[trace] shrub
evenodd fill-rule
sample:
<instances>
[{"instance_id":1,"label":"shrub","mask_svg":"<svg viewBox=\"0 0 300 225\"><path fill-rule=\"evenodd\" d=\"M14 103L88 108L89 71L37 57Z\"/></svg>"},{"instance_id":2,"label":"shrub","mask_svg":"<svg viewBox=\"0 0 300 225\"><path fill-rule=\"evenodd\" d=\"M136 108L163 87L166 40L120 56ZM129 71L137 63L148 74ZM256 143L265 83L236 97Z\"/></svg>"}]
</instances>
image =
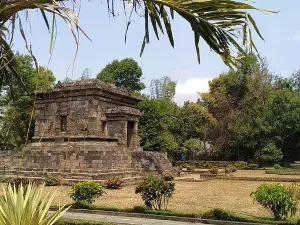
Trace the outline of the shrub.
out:
<instances>
[{"instance_id":1,"label":"shrub","mask_svg":"<svg viewBox=\"0 0 300 225\"><path fill-rule=\"evenodd\" d=\"M145 213L147 211L147 207L142 205L143 206L134 206L132 210L133 212L138 213Z\"/></svg>"},{"instance_id":2,"label":"shrub","mask_svg":"<svg viewBox=\"0 0 300 225\"><path fill-rule=\"evenodd\" d=\"M234 165L230 164L225 168L225 173L232 173L237 171L237 169Z\"/></svg>"},{"instance_id":3,"label":"shrub","mask_svg":"<svg viewBox=\"0 0 300 225\"><path fill-rule=\"evenodd\" d=\"M245 169L246 167L244 163L240 162L236 162L232 165L238 169Z\"/></svg>"},{"instance_id":4,"label":"shrub","mask_svg":"<svg viewBox=\"0 0 300 225\"><path fill-rule=\"evenodd\" d=\"M294 195L288 188L281 184L277 183L273 184L263 184L259 186L255 192L251 193L251 197L260 204L266 208L271 211L271 212L274 216L276 221L277 220L285 219L287 218L289 213L293 216L295 215L296 211L297 202L294 196Z\"/></svg>"},{"instance_id":5,"label":"shrub","mask_svg":"<svg viewBox=\"0 0 300 225\"><path fill-rule=\"evenodd\" d=\"M210 167L209 170L210 173L214 174L218 174L218 169L219 171L218 167Z\"/></svg>"},{"instance_id":6,"label":"shrub","mask_svg":"<svg viewBox=\"0 0 300 225\"><path fill-rule=\"evenodd\" d=\"M116 177L113 177L109 179L105 182L105 186L110 189L119 189L124 182L124 180L122 178L118 177L114 176Z\"/></svg>"},{"instance_id":7,"label":"shrub","mask_svg":"<svg viewBox=\"0 0 300 225\"><path fill-rule=\"evenodd\" d=\"M295 163L290 163L289 166L291 169L296 169L297 167Z\"/></svg>"},{"instance_id":8,"label":"shrub","mask_svg":"<svg viewBox=\"0 0 300 225\"><path fill-rule=\"evenodd\" d=\"M80 182L72 186L70 197L76 202L85 201L90 204L94 202L95 201L94 199L99 197L103 195L105 192L102 186L98 183L94 181L88 181L84 182Z\"/></svg>"},{"instance_id":9,"label":"shrub","mask_svg":"<svg viewBox=\"0 0 300 225\"><path fill-rule=\"evenodd\" d=\"M135 193L141 195L144 202L146 206L150 209L159 210L164 209L162 210L167 210L168 203L174 192L175 188L174 189L175 184L172 182L168 182L164 180L162 176L149 175L143 182L136 187Z\"/></svg>"},{"instance_id":10,"label":"shrub","mask_svg":"<svg viewBox=\"0 0 300 225\"><path fill-rule=\"evenodd\" d=\"M278 164L274 164L274 169L280 169L282 167Z\"/></svg>"},{"instance_id":11,"label":"shrub","mask_svg":"<svg viewBox=\"0 0 300 225\"><path fill-rule=\"evenodd\" d=\"M47 176L45 179L45 186L61 186L62 184L62 178L60 177L51 176Z\"/></svg>"},{"instance_id":12,"label":"shrub","mask_svg":"<svg viewBox=\"0 0 300 225\"><path fill-rule=\"evenodd\" d=\"M225 210L221 209L214 209L204 213L201 217L201 218L206 219L220 220L229 221L246 222L246 221L240 218Z\"/></svg>"},{"instance_id":13,"label":"shrub","mask_svg":"<svg viewBox=\"0 0 300 225\"><path fill-rule=\"evenodd\" d=\"M164 172L166 173L162 173L164 174L162 175L164 180L167 181L173 181L174 180L174 176L170 173L168 172Z\"/></svg>"},{"instance_id":14,"label":"shrub","mask_svg":"<svg viewBox=\"0 0 300 225\"><path fill-rule=\"evenodd\" d=\"M248 168L247 169L251 170L255 170L259 168L258 164L248 164Z\"/></svg>"}]
</instances>

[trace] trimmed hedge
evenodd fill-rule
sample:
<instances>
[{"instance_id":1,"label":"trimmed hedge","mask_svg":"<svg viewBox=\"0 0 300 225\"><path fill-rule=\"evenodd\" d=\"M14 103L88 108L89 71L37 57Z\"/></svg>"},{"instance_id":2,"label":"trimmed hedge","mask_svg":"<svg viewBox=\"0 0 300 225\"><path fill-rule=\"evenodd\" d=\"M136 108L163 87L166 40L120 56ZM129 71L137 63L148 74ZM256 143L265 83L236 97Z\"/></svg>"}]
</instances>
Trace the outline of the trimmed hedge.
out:
<instances>
[{"instance_id":1,"label":"trimmed hedge","mask_svg":"<svg viewBox=\"0 0 300 225\"><path fill-rule=\"evenodd\" d=\"M76 203L70 208L79 209L99 210L108 211L122 212L133 213L139 213L156 215L169 216L185 217L192 218L199 218L217 220L231 221L242 222L270 224L281 225L300 225L300 220L291 219L284 221L276 221L272 218L268 217L262 217L246 216L237 214L221 209L214 209L202 214L190 213L183 212L177 211L171 211L169 210L165 211L161 211L149 210L141 206L137 206L133 208L126 208L124 209L113 207L97 205L89 205L85 203ZM61 224L64 225L70 225L68 224Z\"/></svg>"},{"instance_id":2,"label":"trimmed hedge","mask_svg":"<svg viewBox=\"0 0 300 225\"><path fill-rule=\"evenodd\" d=\"M201 218L207 219L218 220L230 221L241 222L269 224L280 225L296 225L300 224L300 221L294 220L276 221L272 218L260 217L246 216L242 215L238 215L234 213L221 209L214 209L212 210L207 212L203 214Z\"/></svg>"}]
</instances>

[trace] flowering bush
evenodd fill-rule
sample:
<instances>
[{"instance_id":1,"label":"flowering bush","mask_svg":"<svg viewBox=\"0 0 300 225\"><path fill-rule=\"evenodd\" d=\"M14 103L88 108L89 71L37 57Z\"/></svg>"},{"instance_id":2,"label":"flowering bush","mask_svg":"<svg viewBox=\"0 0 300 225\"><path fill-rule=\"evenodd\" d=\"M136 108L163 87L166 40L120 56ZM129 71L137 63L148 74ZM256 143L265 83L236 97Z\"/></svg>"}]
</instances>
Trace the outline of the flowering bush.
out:
<instances>
[{"instance_id":1,"label":"flowering bush","mask_svg":"<svg viewBox=\"0 0 300 225\"><path fill-rule=\"evenodd\" d=\"M109 179L105 182L105 186L110 189L119 189L124 182L125 181L121 178L117 177L113 177Z\"/></svg>"},{"instance_id":2,"label":"flowering bush","mask_svg":"<svg viewBox=\"0 0 300 225\"><path fill-rule=\"evenodd\" d=\"M45 186L61 186L62 184L62 177L48 176L45 178Z\"/></svg>"}]
</instances>

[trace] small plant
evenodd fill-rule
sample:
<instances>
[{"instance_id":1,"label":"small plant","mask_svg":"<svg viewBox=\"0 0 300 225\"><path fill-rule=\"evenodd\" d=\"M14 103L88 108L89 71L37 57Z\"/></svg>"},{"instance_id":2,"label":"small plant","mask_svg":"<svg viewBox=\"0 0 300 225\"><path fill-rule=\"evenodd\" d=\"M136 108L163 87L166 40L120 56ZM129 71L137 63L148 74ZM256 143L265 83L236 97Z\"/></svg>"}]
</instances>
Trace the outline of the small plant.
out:
<instances>
[{"instance_id":1,"label":"small plant","mask_svg":"<svg viewBox=\"0 0 300 225\"><path fill-rule=\"evenodd\" d=\"M173 181L174 180L174 176L170 173L168 172L164 172L166 173L162 173L164 174L162 175L164 180L167 181Z\"/></svg>"},{"instance_id":2,"label":"small plant","mask_svg":"<svg viewBox=\"0 0 300 225\"><path fill-rule=\"evenodd\" d=\"M251 170L255 170L259 168L258 164L248 164L248 169Z\"/></svg>"},{"instance_id":3,"label":"small plant","mask_svg":"<svg viewBox=\"0 0 300 225\"><path fill-rule=\"evenodd\" d=\"M157 210L167 210L168 203L174 192L175 188L174 189L175 184L173 182L169 182L165 181L163 177L159 176L151 175L149 175L143 182L136 187L135 193L141 195L144 202L147 208Z\"/></svg>"},{"instance_id":4,"label":"small plant","mask_svg":"<svg viewBox=\"0 0 300 225\"><path fill-rule=\"evenodd\" d=\"M273 168L274 166L274 169L281 169L281 166L278 164L274 164Z\"/></svg>"},{"instance_id":5,"label":"small plant","mask_svg":"<svg viewBox=\"0 0 300 225\"><path fill-rule=\"evenodd\" d=\"M228 173L233 173L237 171L237 169L234 165L230 164L226 167L225 168L225 173L230 174Z\"/></svg>"},{"instance_id":6,"label":"small plant","mask_svg":"<svg viewBox=\"0 0 300 225\"><path fill-rule=\"evenodd\" d=\"M271 211L271 212L274 216L276 220L286 219L290 213L291 216L294 216L296 212L297 200L295 197L295 193L294 193L286 187L284 185L277 183L273 184L263 184L259 186L255 192L251 193L251 197L256 201L267 209Z\"/></svg>"},{"instance_id":7,"label":"small plant","mask_svg":"<svg viewBox=\"0 0 300 225\"><path fill-rule=\"evenodd\" d=\"M133 212L138 213L143 213L147 211L147 207L142 205L143 206L134 206L132 210Z\"/></svg>"},{"instance_id":8,"label":"small plant","mask_svg":"<svg viewBox=\"0 0 300 225\"><path fill-rule=\"evenodd\" d=\"M72 186L70 197L76 202L85 201L90 204L94 202L95 200L95 198L97 198L101 196L105 193L103 186L102 186L98 183L94 181L87 181L85 182L80 182Z\"/></svg>"},{"instance_id":9,"label":"small plant","mask_svg":"<svg viewBox=\"0 0 300 225\"><path fill-rule=\"evenodd\" d=\"M45 186L61 186L62 184L62 178L60 177L51 176L47 176L45 179Z\"/></svg>"},{"instance_id":10,"label":"small plant","mask_svg":"<svg viewBox=\"0 0 300 225\"><path fill-rule=\"evenodd\" d=\"M245 169L245 167L246 167L244 163L240 162L236 162L232 165L238 169Z\"/></svg>"},{"instance_id":11,"label":"small plant","mask_svg":"<svg viewBox=\"0 0 300 225\"><path fill-rule=\"evenodd\" d=\"M218 174L219 169L217 168L219 167L210 167L209 170L210 173L214 174Z\"/></svg>"},{"instance_id":12,"label":"small plant","mask_svg":"<svg viewBox=\"0 0 300 225\"><path fill-rule=\"evenodd\" d=\"M121 178L114 176L116 177L113 177L109 179L105 182L105 186L110 189L119 189L124 182L125 181Z\"/></svg>"},{"instance_id":13,"label":"small plant","mask_svg":"<svg viewBox=\"0 0 300 225\"><path fill-rule=\"evenodd\" d=\"M297 167L295 163L290 163L289 166L291 169L297 169Z\"/></svg>"}]
</instances>

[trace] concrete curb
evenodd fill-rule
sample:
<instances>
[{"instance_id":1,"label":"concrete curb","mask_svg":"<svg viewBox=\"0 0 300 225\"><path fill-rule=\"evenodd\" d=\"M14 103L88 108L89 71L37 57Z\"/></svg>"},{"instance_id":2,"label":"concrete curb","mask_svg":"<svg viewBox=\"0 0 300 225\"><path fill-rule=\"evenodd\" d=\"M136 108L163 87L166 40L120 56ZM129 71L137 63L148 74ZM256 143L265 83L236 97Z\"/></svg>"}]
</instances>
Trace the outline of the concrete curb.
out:
<instances>
[{"instance_id":1,"label":"concrete curb","mask_svg":"<svg viewBox=\"0 0 300 225\"><path fill-rule=\"evenodd\" d=\"M269 224L254 223L244 222L225 221L219 220L203 219L199 218L179 217L175 216L155 215L151 214L135 213L120 212L108 211L99 210L79 209L75 209L69 208L68 212L78 213L97 214L107 215L116 216L132 217L143 218L153 219L166 220L183 222L200 223L208 224L221 225L271 225ZM55 208L51 208L51 210L55 210Z\"/></svg>"}]
</instances>

